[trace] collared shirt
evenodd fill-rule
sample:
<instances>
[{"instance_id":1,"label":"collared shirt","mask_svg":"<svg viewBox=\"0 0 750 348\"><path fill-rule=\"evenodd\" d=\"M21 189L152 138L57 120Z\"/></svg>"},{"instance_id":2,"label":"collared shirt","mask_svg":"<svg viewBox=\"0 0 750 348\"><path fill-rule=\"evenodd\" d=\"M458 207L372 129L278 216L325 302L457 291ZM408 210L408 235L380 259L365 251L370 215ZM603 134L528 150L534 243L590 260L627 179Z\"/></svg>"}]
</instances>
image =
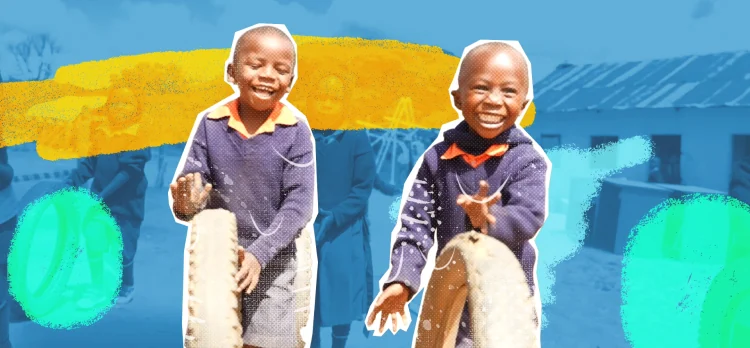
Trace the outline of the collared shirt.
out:
<instances>
[{"instance_id":1,"label":"collared shirt","mask_svg":"<svg viewBox=\"0 0 750 348\"><path fill-rule=\"evenodd\" d=\"M212 194L205 209L223 209L236 214L238 242L247 252L253 253L263 268L279 253L293 252L296 247L294 240L311 219L316 198L314 189L315 185L314 145L310 128L303 118L298 118L292 108L280 102L254 136L249 136L236 111L237 101L233 101L201 115L192 139L187 145L187 158L179 172L181 177L193 172L200 174L204 181L213 185Z\"/></svg>"},{"instance_id":2,"label":"collared shirt","mask_svg":"<svg viewBox=\"0 0 750 348\"><path fill-rule=\"evenodd\" d=\"M441 159L446 160L452 159L459 156L463 158L465 162L474 168L478 167L487 160L492 157L499 157L505 154L505 153L509 148L509 144L496 144L491 146L483 153L477 156L467 153L459 148L457 144L453 143L441 157Z\"/></svg>"},{"instance_id":3,"label":"collared shirt","mask_svg":"<svg viewBox=\"0 0 750 348\"><path fill-rule=\"evenodd\" d=\"M264 133L273 133L275 129L276 125L286 125L288 126L295 125L298 121L292 112L281 103L277 103L270 115L268 117L254 133L250 133L246 128L239 115L239 99L235 99L213 111L207 116L210 119L217 120L222 118L229 117L228 126L238 132L243 138L247 139L256 135Z\"/></svg>"}]
</instances>

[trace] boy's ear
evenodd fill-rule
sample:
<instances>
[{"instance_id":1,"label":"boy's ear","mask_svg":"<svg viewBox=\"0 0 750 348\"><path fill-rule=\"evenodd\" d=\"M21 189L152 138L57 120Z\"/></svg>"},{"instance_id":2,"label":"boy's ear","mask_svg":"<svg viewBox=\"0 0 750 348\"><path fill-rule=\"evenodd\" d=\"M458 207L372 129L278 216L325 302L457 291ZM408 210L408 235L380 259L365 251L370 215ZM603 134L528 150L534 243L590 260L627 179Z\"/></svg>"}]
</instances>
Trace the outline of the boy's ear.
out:
<instances>
[{"instance_id":1,"label":"boy's ear","mask_svg":"<svg viewBox=\"0 0 750 348\"><path fill-rule=\"evenodd\" d=\"M453 96L454 104L457 109L460 110L462 109L461 103L459 90L453 90L455 91L451 91L451 95Z\"/></svg>"},{"instance_id":2,"label":"boy's ear","mask_svg":"<svg viewBox=\"0 0 750 348\"><path fill-rule=\"evenodd\" d=\"M236 84L236 81L234 77L234 67L232 63L229 63L227 66L227 72L226 70L227 75L227 79L230 84Z\"/></svg>"},{"instance_id":3,"label":"boy's ear","mask_svg":"<svg viewBox=\"0 0 750 348\"><path fill-rule=\"evenodd\" d=\"M522 109L526 108L531 101L530 99L527 99L523 102Z\"/></svg>"}]
</instances>

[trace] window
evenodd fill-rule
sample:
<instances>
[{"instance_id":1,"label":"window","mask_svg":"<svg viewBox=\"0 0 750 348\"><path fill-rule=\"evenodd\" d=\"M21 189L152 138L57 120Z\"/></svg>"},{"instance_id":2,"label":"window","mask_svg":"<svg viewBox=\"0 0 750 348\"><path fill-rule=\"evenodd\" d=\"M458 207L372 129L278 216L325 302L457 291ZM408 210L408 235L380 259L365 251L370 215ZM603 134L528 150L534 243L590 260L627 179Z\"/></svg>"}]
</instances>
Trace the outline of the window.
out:
<instances>
[{"instance_id":1,"label":"window","mask_svg":"<svg viewBox=\"0 0 750 348\"><path fill-rule=\"evenodd\" d=\"M614 151L608 151L599 156L590 156L590 167L598 169L613 169L617 167L617 153L615 148ZM591 149L598 148L600 149L609 146L618 142L619 140L618 136L591 136Z\"/></svg>"},{"instance_id":2,"label":"window","mask_svg":"<svg viewBox=\"0 0 750 348\"><path fill-rule=\"evenodd\" d=\"M542 134L540 138L539 144L546 154L552 165L558 167L563 164L559 159L560 153L559 151L550 152L550 150L561 145L560 134Z\"/></svg>"},{"instance_id":3,"label":"window","mask_svg":"<svg viewBox=\"0 0 750 348\"><path fill-rule=\"evenodd\" d=\"M744 134L738 134L732 136L732 160L730 164L730 183L729 190L732 192L736 183L740 182L739 179L746 175L742 169L740 162L746 162L750 161L750 135Z\"/></svg>"},{"instance_id":4,"label":"window","mask_svg":"<svg viewBox=\"0 0 750 348\"><path fill-rule=\"evenodd\" d=\"M681 135L654 135L651 137L654 148L654 155L649 164L649 169L648 182L658 182L672 184L682 184L681 171Z\"/></svg>"},{"instance_id":5,"label":"window","mask_svg":"<svg viewBox=\"0 0 750 348\"><path fill-rule=\"evenodd\" d=\"M539 145L546 151L547 150L560 146L561 142L561 138L559 134L553 134L555 135L547 134L542 134L541 137Z\"/></svg>"}]
</instances>

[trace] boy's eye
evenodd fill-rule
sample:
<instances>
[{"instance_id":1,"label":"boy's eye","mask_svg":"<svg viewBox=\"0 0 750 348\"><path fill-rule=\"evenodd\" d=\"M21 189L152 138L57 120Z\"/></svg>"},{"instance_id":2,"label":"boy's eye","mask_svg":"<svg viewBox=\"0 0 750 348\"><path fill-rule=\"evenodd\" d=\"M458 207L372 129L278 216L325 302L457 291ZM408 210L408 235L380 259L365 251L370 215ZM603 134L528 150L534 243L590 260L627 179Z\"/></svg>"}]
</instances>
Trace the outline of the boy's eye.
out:
<instances>
[{"instance_id":1,"label":"boy's eye","mask_svg":"<svg viewBox=\"0 0 750 348\"><path fill-rule=\"evenodd\" d=\"M276 69L279 74L285 75L290 73L290 69L285 65L280 65L279 67L278 65Z\"/></svg>"},{"instance_id":2,"label":"boy's eye","mask_svg":"<svg viewBox=\"0 0 750 348\"><path fill-rule=\"evenodd\" d=\"M478 85L473 88L474 90L483 91L487 91L489 88L485 86L481 85Z\"/></svg>"}]
</instances>

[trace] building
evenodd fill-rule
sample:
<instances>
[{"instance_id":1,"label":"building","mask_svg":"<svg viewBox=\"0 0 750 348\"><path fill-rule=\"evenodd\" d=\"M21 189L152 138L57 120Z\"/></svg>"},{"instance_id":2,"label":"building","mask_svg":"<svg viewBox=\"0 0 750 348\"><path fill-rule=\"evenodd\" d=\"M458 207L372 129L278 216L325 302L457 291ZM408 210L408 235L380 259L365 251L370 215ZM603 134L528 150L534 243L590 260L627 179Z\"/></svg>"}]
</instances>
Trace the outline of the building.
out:
<instances>
[{"instance_id":1,"label":"building","mask_svg":"<svg viewBox=\"0 0 750 348\"><path fill-rule=\"evenodd\" d=\"M636 62L577 65L563 64L541 81L535 84L536 121L527 131L545 148L566 145L587 148L635 136L648 136L653 140L655 157L660 161L627 169L617 176L630 180L649 181L650 166L659 168L665 182L706 188L726 192L728 188L732 165L737 159L750 155L750 52L730 52L715 54Z\"/></svg>"}]
</instances>

